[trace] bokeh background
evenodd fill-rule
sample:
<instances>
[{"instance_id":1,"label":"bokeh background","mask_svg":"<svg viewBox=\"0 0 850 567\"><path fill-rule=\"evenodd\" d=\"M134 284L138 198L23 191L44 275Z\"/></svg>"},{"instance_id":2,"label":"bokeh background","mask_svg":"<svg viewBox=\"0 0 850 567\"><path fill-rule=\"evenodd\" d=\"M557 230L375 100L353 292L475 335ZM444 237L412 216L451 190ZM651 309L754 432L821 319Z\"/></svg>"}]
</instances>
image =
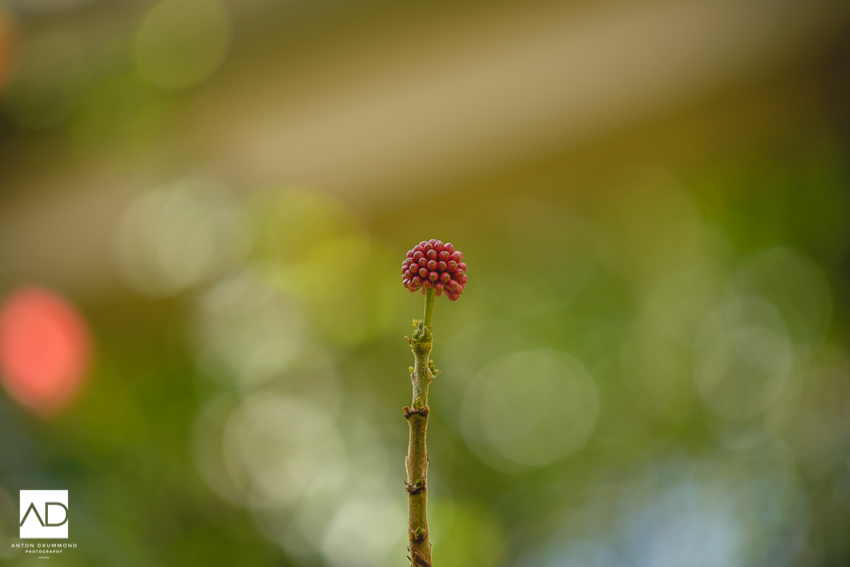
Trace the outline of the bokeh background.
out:
<instances>
[{"instance_id":1,"label":"bokeh background","mask_svg":"<svg viewBox=\"0 0 850 567\"><path fill-rule=\"evenodd\" d=\"M850 5L845 1L689 0L462 2L211 0L4 0L0 13L0 562L16 566L39 561L11 545L18 542L18 490L69 489L71 551L50 559L65 565L404 566L407 495L403 487L411 356L405 340L423 300L402 288L399 267L406 251L424 238L451 241L465 254L471 280L460 302L436 301L434 360L442 372L432 386L429 436L432 540L437 567L779 567L850 565Z\"/></svg>"}]
</instances>

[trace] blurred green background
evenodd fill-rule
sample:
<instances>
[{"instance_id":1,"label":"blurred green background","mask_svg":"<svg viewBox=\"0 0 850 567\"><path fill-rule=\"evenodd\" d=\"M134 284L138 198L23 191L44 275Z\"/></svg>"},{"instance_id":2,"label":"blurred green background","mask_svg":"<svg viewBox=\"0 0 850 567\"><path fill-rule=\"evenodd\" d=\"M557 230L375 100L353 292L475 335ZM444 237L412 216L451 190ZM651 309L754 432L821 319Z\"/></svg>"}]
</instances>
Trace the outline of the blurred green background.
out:
<instances>
[{"instance_id":1,"label":"blurred green background","mask_svg":"<svg viewBox=\"0 0 850 567\"><path fill-rule=\"evenodd\" d=\"M464 252L471 282L458 303L437 299L433 358L442 372L432 386L429 437L432 540L437 567L777 567L850 565L850 3L835 1L642 0L425 3L243 0L0 0L0 371L0 561L17 566L40 561L18 548L18 490L69 489L69 540L78 546L49 560L66 565L390 566L406 564L405 422L400 408L409 403L411 354L404 338L423 301L402 288L399 267L407 250L425 238L449 240Z\"/></svg>"}]
</instances>

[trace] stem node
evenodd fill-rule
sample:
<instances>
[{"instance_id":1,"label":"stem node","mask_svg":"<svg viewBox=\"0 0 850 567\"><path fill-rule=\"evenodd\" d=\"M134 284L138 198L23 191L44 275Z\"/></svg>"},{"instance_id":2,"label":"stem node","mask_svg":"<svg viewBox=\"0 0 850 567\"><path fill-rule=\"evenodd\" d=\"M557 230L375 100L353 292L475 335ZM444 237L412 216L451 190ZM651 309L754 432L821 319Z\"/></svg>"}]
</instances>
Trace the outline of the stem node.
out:
<instances>
[{"instance_id":1,"label":"stem node","mask_svg":"<svg viewBox=\"0 0 850 567\"><path fill-rule=\"evenodd\" d=\"M408 547L411 554L408 558L411 562L412 567L431 567L431 562L430 557L426 557L424 553L423 553L417 549Z\"/></svg>"},{"instance_id":2,"label":"stem node","mask_svg":"<svg viewBox=\"0 0 850 567\"><path fill-rule=\"evenodd\" d=\"M430 412L430 409L427 405L423 407L416 407L412 409L406 406L403 409L403 413L405 418L409 420L413 416L417 415L422 417L427 418Z\"/></svg>"}]
</instances>

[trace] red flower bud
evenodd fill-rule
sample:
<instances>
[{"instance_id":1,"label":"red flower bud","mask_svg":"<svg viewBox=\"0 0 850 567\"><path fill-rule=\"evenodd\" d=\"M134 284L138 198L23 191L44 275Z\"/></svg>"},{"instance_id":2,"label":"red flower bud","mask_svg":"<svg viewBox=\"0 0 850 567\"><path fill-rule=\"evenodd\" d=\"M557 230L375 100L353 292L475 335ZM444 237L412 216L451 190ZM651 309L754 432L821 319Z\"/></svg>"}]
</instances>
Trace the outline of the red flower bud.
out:
<instances>
[{"instance_id":1,"label":"red flower bud","mask_svg":"<svg viewBox=\"0 0 850 567\"><path fill-rule=\"evenodd\" d=\"M427 289L434 289L437 296L444 294L452 301L456 301L464 292L468 278L466 274L467 266L463 259L463 253L458 251L452 243L447 243L434 239L422 241L407 253L402 266L403 285L411 292L419 290L424 294Z\"/></svg>"}]
</instances>

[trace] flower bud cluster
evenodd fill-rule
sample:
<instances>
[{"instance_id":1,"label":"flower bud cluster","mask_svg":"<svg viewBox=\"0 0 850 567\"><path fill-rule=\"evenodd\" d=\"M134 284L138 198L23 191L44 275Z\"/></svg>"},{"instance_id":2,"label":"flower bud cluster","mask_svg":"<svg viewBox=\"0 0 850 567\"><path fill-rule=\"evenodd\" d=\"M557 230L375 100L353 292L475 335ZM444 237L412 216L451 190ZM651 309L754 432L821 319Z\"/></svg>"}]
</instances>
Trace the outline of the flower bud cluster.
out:
<instances>
[{"instance_id":1,"label":"flower bud cluster","mask_svg":"<svg viewBox=\"0 0 850 567\"><path fill-rule=\"evenodd\" d=\"M409 291L414 292L421 289L424 294L426 289L434 288L437 296L444 294L452 301L456 301L463 292L468 279L466 273L467 265L463 261L463 253L456 250L453 244L432 239L428 241L423 241L407 252L407 256L402 265L403 284Z\"/></svg>"}]
</instances>

